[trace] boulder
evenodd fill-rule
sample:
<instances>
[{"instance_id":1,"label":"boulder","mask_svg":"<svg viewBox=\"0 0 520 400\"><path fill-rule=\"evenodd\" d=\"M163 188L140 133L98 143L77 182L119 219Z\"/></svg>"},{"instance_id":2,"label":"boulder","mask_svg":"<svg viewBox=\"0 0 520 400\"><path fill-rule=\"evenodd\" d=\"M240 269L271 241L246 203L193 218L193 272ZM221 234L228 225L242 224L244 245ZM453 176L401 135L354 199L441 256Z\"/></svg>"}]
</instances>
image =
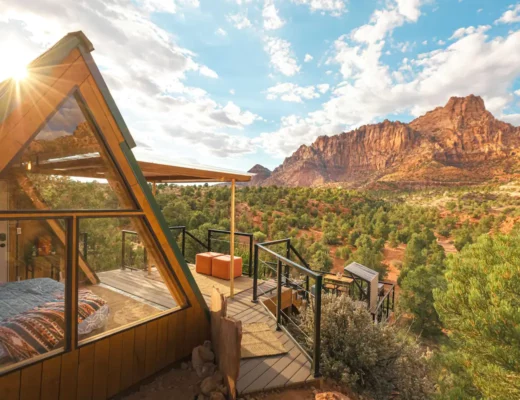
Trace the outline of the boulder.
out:
<instances>
[{"instance_id":1,"label":"boulder","mask_svg":"<svg viewBox=\"0 0 520 400\"><path fill-rule=\"evenodd\" d=\"M212 392L209 399L212 400L226 400L226 397L220 392Z\"/></svg>"},{"instance_id":2,"label":"boulder","mask_svg":"<svg viewBox=\"0 0 520 400\"><path fill-rule=\"evenodd\" d=\"M212 391L213 392L218 391L219 387L223 386L221 384L223 380L223 378L222 374L218 371L211 376L204 379L201 384L200 388L202 393L206 395L210 395Z\"/></svg>"}]
</instances>

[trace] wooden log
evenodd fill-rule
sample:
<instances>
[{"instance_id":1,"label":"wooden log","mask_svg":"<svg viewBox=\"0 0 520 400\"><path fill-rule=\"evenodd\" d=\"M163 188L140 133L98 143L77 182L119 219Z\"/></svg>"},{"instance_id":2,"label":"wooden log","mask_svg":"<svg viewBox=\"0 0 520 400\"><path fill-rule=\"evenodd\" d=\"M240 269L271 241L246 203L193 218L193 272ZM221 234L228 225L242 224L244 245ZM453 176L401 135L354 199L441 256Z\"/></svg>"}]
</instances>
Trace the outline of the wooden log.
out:
<instances>
[{"instance_id":1,"label":"wooden log","mask_svg":"<svg viewBox=\"0 0 520 400\"><path fill-rule=\"evenodd\" d=\"M237 321L232 318L222 317L220 324L220 338L219 347L220 351L219 368L224 377L224 381L228 389L229 399L236 400L237 396L237 383L240 370L242 330L242 321Z\"/></svg>"},{"instance_id":2,"label":"wooden log","mask_svg":"<svg viewBox=\"0 0 520 400\"><path fill-rule=\"evenodd\" d=\"M221 319L222 317L226 317L227 313L227 302L224 294L221 294L217 288L213 288L211 298L210 310L211 318L211 338L214 352L218 361L220 357L219 350Z\"/></svg>"}]
</instances>

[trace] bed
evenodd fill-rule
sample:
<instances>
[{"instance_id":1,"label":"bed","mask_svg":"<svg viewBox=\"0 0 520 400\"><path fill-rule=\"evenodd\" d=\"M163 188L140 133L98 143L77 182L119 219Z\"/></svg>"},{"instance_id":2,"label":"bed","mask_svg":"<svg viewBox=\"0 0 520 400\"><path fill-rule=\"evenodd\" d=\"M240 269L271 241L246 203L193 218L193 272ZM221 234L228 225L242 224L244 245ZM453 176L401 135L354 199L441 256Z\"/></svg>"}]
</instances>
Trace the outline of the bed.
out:
<instances>
[{"instance_id":1,"label":"bed","mask_svg":"<svg viewBox=\"0 0 520 400\"><path fill-rule=\"evenodd\" d=\"M0 366L22 361L53 350L63 346L65 337L65 315L64 284L48 278L38 278L29 280L0 284ZM109 306L102 298L93 294L90 290L80 289L78 293L78 333L80 337L105 326L109 312Z\"/></svg>"}]
</instances>

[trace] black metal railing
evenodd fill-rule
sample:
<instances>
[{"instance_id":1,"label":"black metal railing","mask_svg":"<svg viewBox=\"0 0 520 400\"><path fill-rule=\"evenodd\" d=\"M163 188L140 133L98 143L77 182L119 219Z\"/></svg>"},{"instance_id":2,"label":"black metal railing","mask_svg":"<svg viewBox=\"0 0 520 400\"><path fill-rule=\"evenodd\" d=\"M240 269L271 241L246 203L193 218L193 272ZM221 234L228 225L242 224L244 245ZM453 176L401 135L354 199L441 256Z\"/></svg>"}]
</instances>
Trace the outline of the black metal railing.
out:
<instances>
[{"instance_id":1,"label":"black metal railing","mask_svg":"<svg viewBox=\"0 0 520 400\"><path fill-rule=\"evenodd\" d=\"M138 232L127 230L121 230L122 235L121 256L121 270L129 269L132 270L139 270L141 269L146 270L148 267L147 252L146 248L143 248L143 268L137 268L132 259L131 263L126 264L127 252L128 250L126 245L127 243L127 236L137 237L137 242L133 242L136 244L140 244ZM135 258L135 254L131 251L131 258ZM129 250L135 250L131 246Z\"/></svg>"},{"instance_id":2,"label":"black metal railing","mask_svg":"<svg viewBox=\"0 0 520 400\"><path fill-rule=\"evenodd\" d=\"M189 239L191 245L194 245L205 251L211 251L207 243L205 243L187 230L185 226L170 226L169 228L172 233L176 232L180 233L181 237L181 241L180 245L182 254L186 262L195 263L195 254L199 251L193 250L188 256L186 248L187 239Z\"/></svg>"},{"instance_id":3,"label":"black metal railing","mask_svg":"<svg viewBox=\"0 0 520 400\"><path fill-rule=\"evenodd\" d=\"M225 252L229 253L230 239L231 231L227 230L212 229L208 229L207 239L208 245L208 251L212 251L216 250L220 252ZM242 274L251 277L252 276L253 258L253 249L254 239L252 233L239 232L235 232L235 238L245 237L248 241L246 251L242 253L243 265L243 269ZM215 235L229 235L229 240L215 238ZM237 249L239 246L235 245L235 254L237 254ZM247 264L247 272L244 274L244 268ZM225 243L224 247L218 245L218 244ZM217 244L217 249L215 245L215 241ZM239 240L239 245L241 244Z\"/></svg>"},{"instance_id":4,"label":"black metal railing","mask_svg":"<svg viewBox=\"0 0 520 400\"><path fill-rule=\"evenodd\" d=\"M306 262L291 244L290 239L283 239L254 245L253 302L258 302L259 290L263 296L269 296L261 303L272 313L268 306L275 310L274 316L276 320L277 330L282 330L291 337L300 350L312 361L314 377L321 376L320 370L321 344L321 303L323 280L322 274L311 270ZM294 300L301 304L301 309L297 312L307 312L309 306L313 317L313 330L311 338L301 327L297 316L293 319L292 310ZM276 276L276 303L272 299L273 288L268 286L265 290L258 285L260 264L264 270L262 276L273 279L273 275ZM282 309L282 297L283 287L294 289L295 298L291 290L290 307ZM300 263L290 259L293 254ZM279 248L278 252L270 248L275 246ZM314 284L310 286L312 280Z\"/></svg>"},{"instance_id":5,"label":"black metal railing","mask_svg":"<svg viewBox=\"0 0 520 400\"><path fill-rule=\"evenodd\" d=\"M379 296L378 303L376 308L372 315L374 322L380 323L388 321L389 318L395 307L395 284L392 282L386 282L380 282L383 283L383 292L382 296Z\"/></svg>"}]
</instances>

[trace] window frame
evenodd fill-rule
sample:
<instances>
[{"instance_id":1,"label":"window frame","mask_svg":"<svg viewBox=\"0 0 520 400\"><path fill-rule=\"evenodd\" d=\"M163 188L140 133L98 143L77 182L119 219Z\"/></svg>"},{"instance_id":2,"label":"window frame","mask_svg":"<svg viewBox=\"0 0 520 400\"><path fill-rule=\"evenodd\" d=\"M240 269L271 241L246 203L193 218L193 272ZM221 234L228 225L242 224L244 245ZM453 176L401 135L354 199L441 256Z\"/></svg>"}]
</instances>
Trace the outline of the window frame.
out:
<instances>
[{"instance_id":1,"label":"window frame","mask_svg":"<svg viewBox=\"0 0 520 400\"><path fill-rule=\"evenodd\" d=\"M0 213L0 220L38 220L61 219L65 220L67 229L66 236L66 250L65 309L65 342L62 349L57 349L5 367L0 367L0 377L44 361L53 357L71 352L93 343L121 333L191 307L189 299L180 283L164 250L159 243L147 217L143 211L106 210L101 212L97 211L83 210L51 211L43 210L41 211ZM165 267L172 277L179 291L184 297L184 301L175 308L169 309L110 331L105 334L101 333L85 340L80 344L78 338L78 329L77 316L79 283L78 278L80 240L79 235L79 220L86 218L90 219L101 218L123 218L126 217L142 218L150 234L152 239L163 259Z\"/></svg>"}]
</instances>

